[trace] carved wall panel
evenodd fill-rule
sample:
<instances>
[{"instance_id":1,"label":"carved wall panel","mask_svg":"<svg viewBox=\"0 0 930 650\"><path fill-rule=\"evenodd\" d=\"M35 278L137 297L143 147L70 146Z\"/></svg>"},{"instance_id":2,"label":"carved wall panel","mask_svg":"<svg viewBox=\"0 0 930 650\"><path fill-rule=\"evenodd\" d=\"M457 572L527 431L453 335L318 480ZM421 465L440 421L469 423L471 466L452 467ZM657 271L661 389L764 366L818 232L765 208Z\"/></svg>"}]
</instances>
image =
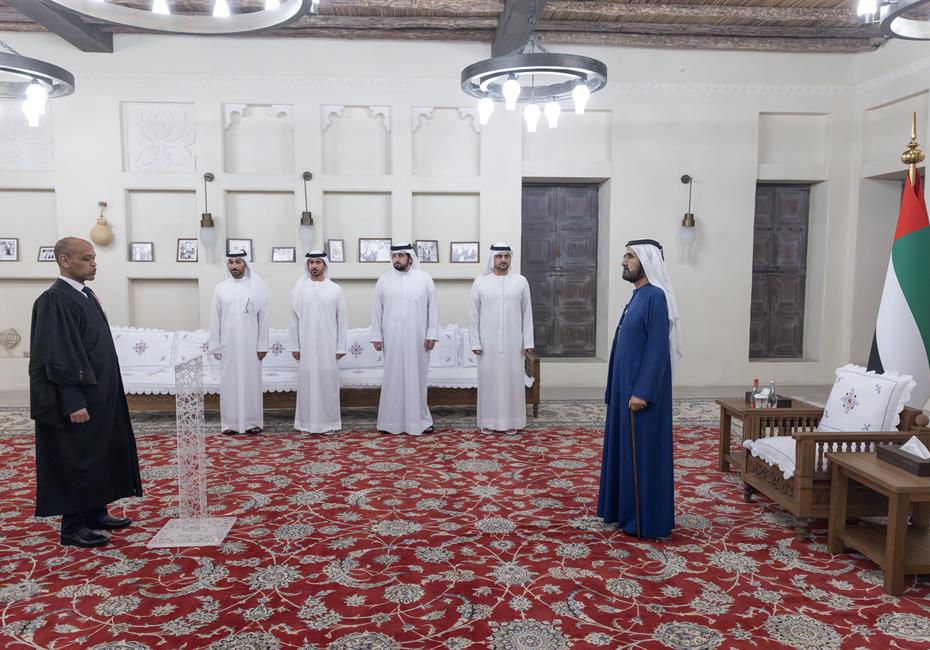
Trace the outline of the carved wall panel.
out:
<instances>
[{"instance_id":1,"label":"carved wall panel","mask_svg":"<svg viewBox=\"0 0 930 650\"><path fill-rule=\"evenodd\" d=\"M195 171L195 120L193 104L181 103L144 103L128 102L122 104L122 129L124 170L132 172L167 172L188 173Z\"/></svg>"},{"instance_id":2,"label":"carved wall panel","mask_svg":"<svg viewBox=\"0 0 930 650\"><path fill-rule=\"evenodd\" d=\"M50 107L47 115L41 116L38 128L29 126L18 102L0 102L0 171L54 171L54 142Z\"/></svg>"}]
</instances>

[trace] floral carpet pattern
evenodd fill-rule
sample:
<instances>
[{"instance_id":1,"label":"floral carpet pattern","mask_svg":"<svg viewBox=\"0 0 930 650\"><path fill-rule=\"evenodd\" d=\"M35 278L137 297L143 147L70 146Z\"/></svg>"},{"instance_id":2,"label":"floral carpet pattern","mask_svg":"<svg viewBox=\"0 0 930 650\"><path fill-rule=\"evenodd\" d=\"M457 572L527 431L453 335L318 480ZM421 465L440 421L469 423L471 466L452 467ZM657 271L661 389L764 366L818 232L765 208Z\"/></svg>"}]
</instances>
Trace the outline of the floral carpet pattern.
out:
<instances>
[{"instance_id":1,"label":"floral carpet pattern","mask_svg":"<svg viewBox=\"0 0 930 650\"><path fill-rule=\"evenodd\" d=\"M90 551L57 545L57 520L33 518L34 480L31 425L22 409L0 409L0 648L148 649L153 648L395 650L418 648L552 650L575 648L926 648L930 642L930 583L911 577L902 598L884 594L881 570L857 554L829 555L822 527L809 542L795 542L792 519L764 498L744 504L738 477L716 470L715 410L711 401L675 400L677 527L669 540L642 542L601 523L595 516L601 444L601 405L594 402L548 402L526 431L514 437L484 435L474 430L473 410L436 411L436 433L418 438L377 434L371 413L346 418L346 432L327 437L293 434L287 415L269 416L267 435L256 437L209 435L207 443L213 475L209 495L212 514L239 518L221 547L148 550L145 544L176 511L173 420L165 415L135 417L146 496L111 506L111 513L130 516L136 524L112 535L111 545Z\"/></svg>"}]
</instances>

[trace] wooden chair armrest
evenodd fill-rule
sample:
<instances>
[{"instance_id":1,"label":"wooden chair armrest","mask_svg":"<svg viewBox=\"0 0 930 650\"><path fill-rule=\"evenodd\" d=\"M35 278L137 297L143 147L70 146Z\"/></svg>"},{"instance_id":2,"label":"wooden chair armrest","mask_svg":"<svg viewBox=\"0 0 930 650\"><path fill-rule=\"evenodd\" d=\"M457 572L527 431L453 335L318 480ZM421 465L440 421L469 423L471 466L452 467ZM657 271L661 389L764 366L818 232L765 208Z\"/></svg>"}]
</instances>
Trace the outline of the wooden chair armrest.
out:
<instances>
[{"instance_id":1,"label":"wooden chair armrest","mask_svg":"<svg viewBox=\"0 0 930 650\"><path fill-rule=\"evenodd\" d=\"M540 358L533 352L525 355L525 371L528 376L533 377L536 383L538 383L540 376Z\"/></svg>"}]
</instances>

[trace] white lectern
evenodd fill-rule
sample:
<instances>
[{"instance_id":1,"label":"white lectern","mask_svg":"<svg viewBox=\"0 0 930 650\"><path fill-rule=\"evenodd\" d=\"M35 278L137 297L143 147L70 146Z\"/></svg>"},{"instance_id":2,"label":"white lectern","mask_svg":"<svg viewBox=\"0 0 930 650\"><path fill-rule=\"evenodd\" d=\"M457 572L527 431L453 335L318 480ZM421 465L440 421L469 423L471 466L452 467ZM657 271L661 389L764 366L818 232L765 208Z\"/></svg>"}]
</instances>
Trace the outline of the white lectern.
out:
<instances>
[{"instance_id":1,"label":"white lectern","mask_svg":"<svg viewBox=\"0 0 930 650\"><path fill-rule=\"evenodd\" d=\"M211 350L175 366L175 387L176 395L179 517L168 522L147 544L147 548L159 548L201 546L217 546L221 544L236 520L236 517L209 517L206 486L207 466L204 441L204 401L203 378L204 360L220 350Z\"/></svg>"}]
</instances>

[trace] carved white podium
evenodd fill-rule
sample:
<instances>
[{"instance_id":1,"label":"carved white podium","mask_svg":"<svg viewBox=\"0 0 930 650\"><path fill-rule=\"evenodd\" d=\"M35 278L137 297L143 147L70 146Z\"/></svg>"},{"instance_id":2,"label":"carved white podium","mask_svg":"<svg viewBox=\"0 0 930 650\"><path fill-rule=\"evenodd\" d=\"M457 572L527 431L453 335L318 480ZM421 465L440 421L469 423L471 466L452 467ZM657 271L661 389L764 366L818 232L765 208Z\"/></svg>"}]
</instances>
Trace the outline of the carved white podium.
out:
<instances>
[{"instance_id":1,"label":"carved white podium","mask_svg":"<svg viewBox=\"0 0 930 650\"><path fill-rule=\"evenodd\" d=\"M204 400L203 381L204 359L210 359L217 350L211 350L187 361L183 361L175 366L175 391L176 395L179 517L168 522L147 544L147 548L159 548L201 546L217 546L221 544L236 520L236 517L209 517L206 485L207 467L204 439Z\"/></svg>"}]
</instances>

